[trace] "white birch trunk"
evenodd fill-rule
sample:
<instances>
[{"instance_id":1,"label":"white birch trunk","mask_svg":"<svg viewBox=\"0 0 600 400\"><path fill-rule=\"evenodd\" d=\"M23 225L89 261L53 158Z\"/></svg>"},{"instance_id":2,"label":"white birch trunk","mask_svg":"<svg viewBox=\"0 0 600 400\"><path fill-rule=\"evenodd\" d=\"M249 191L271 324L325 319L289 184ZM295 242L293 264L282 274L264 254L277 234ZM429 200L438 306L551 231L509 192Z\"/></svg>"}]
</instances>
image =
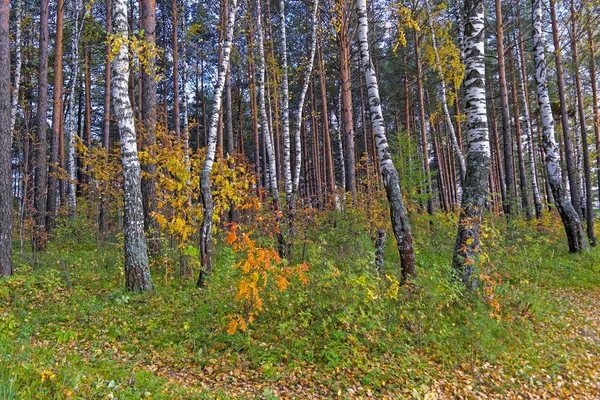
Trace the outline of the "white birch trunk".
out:
<instances>
[{"instance_id":1,"label":"white birch trunk","mask_svg":"<svg viewBox=\"0 0 600 400\"><path fill-rule=\"evenodd\" d=\"M488 130L485 85L485 36L484 29L485 21L483 0L465 0L464 10L465 24L465 77L463 83L465 91L465 108L467 119L467 150L466 173L463 185L463 190L457 235L453 258L453 269L468 289L475 289L478 283L477 274L477 263L480 246L480 228L483 218L483 213L488 192L488 181L490 161L490 150Z\"/></svg>"},{"instance_id":2,"label":"white birch trunk","mask_svg":"<svg viewBox=\"0 0 600 400\"><path fill-rule=\"evenodd\" d=\"M545 55L542 26L542 9L541 0L532 0L533 34L533 44L535 67L535 75L540 116L541 117L547 176L552 192L566 232L570 252L581 252L587 248L583 227L576 210L566 196L561 178L560 155L559 149L555 139L554 124L548 91L546 74Z\"/></svg>"},{"instance_id":3,"label":"white birch trunk","mask_svg":"<svg viewBox=\"0 0 600 400\"><path fill-rule=\"evenodd\" d=\"M295 148L295 168L293 180L293 192L295 196L298 192L300 179L302 160L302 147L300 130L301 128L304 103L310 80L312 73L316 51L317 32L318 22L318 14L319 0L314 0L312 16L311 22L312 26L311 39L311 43L309 59L304 75L303 84L300 94L299 101L296 113L296 117L294 130Z\"/></svg>"},{"instance_id":4,"label":"white birch trunk","mask_svg":"<svg viewBox=\"0 0 600 400\"><path fill-rule=\"evenodd\" d=\"M290 137L289 114L289 96L287 46L286 23L285 0L280 0L280 13L281 35L281 48L282 70L282 125L283 147L283 170L285 186L286 197L289 206L293 189L291 167L291 150Z\"/></svg>"},{"instance_id":5,"label":"white birch trunk","mask_svg":"<svg viewBox=\"0 0 600 400\"><path fill-rule=\"evenodd\" d=\"M207 143L206 156L200 176L201 194L203 206L203 217L200 235L201 269L197 283L198 288L204 286L206 277L212 270L212 218L214 211L214 206L210 181L210 176L215 158L217 142L217 132L219 117L222 106L222 100L226 77L230 66L230 59L236 15L238 10L237 0L232 0L232 8L228 20L222 50L221 64L218 67L218 73L214 93L212 109L210 117Z\"/></svg>"},{"instance_id":6,"label":"white birch trunk","mask_svg":"<svg viewBox=\"0 0 600 400\"><path fill-rule=\"evenodd\" d=\"M392 227L397 243L402 270L402 282L415 275L414 266L415 262L411 231L402 196L398 173L393 163L387 141L377 80L374 67L370 55L368 37L368 22L366 0L357 0L356 4L359 24L358 33L360 48L361 67L365 75L369 105L369 110L382 172L382 177L390 207L391 221Z\"/></svg>"},{"instance_id":7,"label":"white birch trunk","mask_svg":"<svg viewBox=\"0 0 600 400\"><path fill-rule=\"evenodd\" d=\"M129 80L128 29L128 5L127 0L113 0L113 27L115 35L124 39L118 43L112 66L112 93L113 105L119 130L124 180L124 239L126 288L131 291L138 292L152 290L153 286L148 264L147 244L144 232L144 224L143 205L141 187L141 170L138 155L133 112L128 92Z\"/></svg>"},{"instance_id":8,"label":"white birch trunk","mask_svg":"<svg viewBox=\"0 0 600 400\"><path fill-rule=\"evenodd\" d=\"M463 183L465 178L466 170L465 158L460 148L448 106L447 97L447 91L444 74L442 68L437 45L436 37L433 25L431 9L428 0L425 0L426 10L429 17L427 18L431 36L432 46L434 51L437 73L439 74L441 90L441 99L447 128L454 150L459 162L461 183Z\"/></svg>"}]
</instances>

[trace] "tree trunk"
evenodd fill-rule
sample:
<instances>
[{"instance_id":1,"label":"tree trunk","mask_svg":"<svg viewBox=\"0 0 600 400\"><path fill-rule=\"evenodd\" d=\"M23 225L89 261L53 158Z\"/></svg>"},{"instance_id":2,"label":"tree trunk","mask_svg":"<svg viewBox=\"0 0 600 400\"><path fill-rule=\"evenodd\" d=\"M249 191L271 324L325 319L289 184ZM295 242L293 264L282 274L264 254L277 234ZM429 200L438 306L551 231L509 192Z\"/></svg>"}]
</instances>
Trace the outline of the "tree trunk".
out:
<instances>
[{"instance_id":1,"label":"tree trunk","mask_svg":"<svg viewBox=\"0 0 600 400\"><path fill-rule=\"evenodd\" d=\"M316 49L319 0L314 0L311 22L311 26L312 26L308 65L306 67L303 79L303 85L301 90L296 113L296 122L294 131L295 147L295 169L293 179L293 197L297 197L299 187L302 163L302 142L300 130L302 125L303 111L305 99L312 73Z\"/></svg>"},{"instance_id":2,"label":"tree trunk","mask_svg":"<svg viewBox=\"0 0 600 400\"><path fill-rule=\"evenodd\" d=\"M390 207L392 228L395 236L400 257L402 272L401 280L404 281L415 276L415 262L411 231L403 201L398 173L392 161L387 141L379 93L379 89L372 61L370 56L368 38L368 22L366 6L366 0L357 0L357 9L359 21L358 33L360 45L361 66L364 72L368 93L371 119L373 126L373 131L376 138L377 149L382 171L382 177Z\"/></svg>"},{"instance_id":3,"label":"tree trunk","mask_svg":"<svg viewBox=\"0 0 600 400\"><path fill-rule=\"evenodd\" d=\"M262 19L261 0L256 0L256 26L258 33L258 48L259 54L258 89L259 107L261 119L262 134L265 140L265 147L268 165L268 177L269 185L273 201L277 224L280 222L280 213L281 207L278 187L276 161L273 141L271 136L267 114L265 90L265 71L266 67L264 47L264 35L262 25ZM280 229L278 229L278 242L280 255L283 255L284 247L284 239Z\"/></svg>"},{"instance_id":4,"label":"tree trunk","mask_svg":"<svg viewBox=\"0 0 600 400\"><path fill-rule=\"evenodd\" d=\"M583 94L581 79L579 68L579 62L577 42L577 32L575 4L574 0L570 0L571 38L571 46L573 62L575 69L575 77L577 101L582 144L583 160L583 169L586 197L585 195L586 208L586 220L587 235L589 243L592 247L596 246L596 239L594 229L593 193L588 139L587 133Z\"/></svg>"},{"instance_id":5,"label":"tree trunk","mask_svg":"<svg viewBox=\"0 0 600 400\"><path fill-rule=\"evenodd\" d=\"M282 101L281 105L282 121L283 151L283 170L286 198L289 207L293 205L291 198L293 194L293 188L291 166L291 151L290 134L289 111L289 90L288 75L287 44L286 23L285 0L279 0L280 10L281 48L282 90Z\"/></svg>"},{"instance_id":6,"label":"tree trunk","mask_svg":"<svg viewBox=\"0 0 600 400\"><path fill-rule=\"evenodd\" d=\"M477 268L480 249L481 226L488 188L488 178L490 162L490 147L487 123L487 111L485 87L485 34L484 27L485 21L483 0L465 0L464 7L465 31L465 48L464 52L465 68L464 86L467 122L467 167L466 175L463 187L463 193L456 241L453 258L453 267L456 273L466 287L471 290L476 289L478 284Z\"/></svg>"},{"instance_id":7,"label":"tree trunk","mask_svg":"<svg viewBox=\"0 0 600 400\"><path fill-rule=\"evenodd\" d=\"M13 208L12 184L12 165L11 161L12 143L11 120L10 47L9 19L10 9L9 0L0 0L0 7L0 276L8 276L13 273L12 258L12 229L13 223L12 212Z\"/></svg>"},{"instance_id":8,"label":"tree trunk","mask_svg":"<svg viewBox=\"0 0 600 400\"><path fill-rule=\"evenodd\" d=\"M59 138L62 134L61 129L61 117L63 110L63 16L64 0L57 0L56 19L55 49L54 58L53 104L52 125L51 149L48 181L48 188L47 209L46 224L49 235L55 227L55 220L57 208L57 180L59 157Z\"/></svg>"},{"instance_id":9,"label":"tree trunk","mask_svg":"<svg viewBox=\"0 0 600 400\"><path fill-rule=\"evenodd\" d=\"M554 50L556 70L557 86L560 104L562 129L564 148L571 202L577 213L581 218L581 211L579 191L576 176L576 169L574 159L572 143L569 126L568 113L568 106L566 102L566 98L563 71L562 63L561 46L556 15L555 4L555 0L549 0L550 11L552 22L552 30L555 52ZM550 154L546 154L547 158Z\"/></svg>"},{"instance_id":10,"label":"tree trunk","mask_svg":"<svg viewBox=\"0 0 600 400\"><path fill-rule=\"evenodd\" d=\"M68 187L68 196L69 216L75 219L76 213L77 175L77 165L75 145L75 137L77 134L78 128L76 124L75 101L75 95L79 73L79 39L83 26L84 17L82 20L81 29L79 25L79 15L81 4L79 0L74 0L71 12L72 25L71 44L71 51L72 73L69 90L67 130L68 134L67 145L67 169L69 174L70 180Z\"/></svg>"},{"instance_id":11,"label":"tree trunk","mask_svg":"<svg viewBox=\"0 0 600 400\"><path fill-rule=\"evenodd\" d=\"M15 50L15 55L14 66L15 64L14 80L12 88L12 99L10 113L10 127L11 133L14 129L16 120L17 110L19 103L19 98L21 77L22 57L22 25L21 2L20 0L15 0L13 7L15 15L15 32L14 36Z\"/></svg>"},{"instance_id":12,"label":"tree trunk","mask_svg":"<svg viewBox=\"0 0 600 400\"><path fill-rule=\"evenodd\" d=\"M503 204L504 212L509 216L512 212L512 208L515 196L513 149L510 125L509 105L506 78L504 54L504 31L501 4L501 0L495 0L496 22L496 30L497 48L499 85L501 106L502 122L503 151L504 173L505 177L506 193L505 199Z\"/></svg>"},{"instance_id":13,"label":"tree trunk","mask_svg":"<svg viewBox=\"0 0 600 400\"><path fill-rule=\"evenodd\" d=\"M33 247L36 252L45 250L47 238L46 233L45 223L47 196L47 164L46 160L47 154L47 120L48 96L48 36L49 0L41 0L40 7L40 26L38 80L37 111L36 119L37 129L35 141L35 181L34 196L35 224L33 242Z\"/></svg>"},{"instance_id":14,"label":"tree trunk","mask_svg":"<svg viewBox=\"0 0 600 400\"><path fill-rule=\"evenodd\" d=\"M152 160L156 154L156 127L158 122L157 111L156 55L152 51L145 67L142 70L142 120L141 148L148 153ZM141 182L145 231L149 240L149 249L151 254L156 254L160 248L160 244L158 232L159 227L153 216L157 206L156 193L156 164L152 162L146 162L141 167L144 172ZM153 49L156 45L156 5L155 0L141 0L142 27L144 32L144 39L149 47Z\"/></svg>"},{"instance_id":15,"label":"tree trunk","mask_svg":"<svg viewBox=\"0 0 600 400\"><path fill-rule=\"evenodd\" d=\"M533 35L533 45L535 65L535 76L537 87L539 109L543 130L543 142L545 153L546 168L548 181L565 229L570 251L574 253L584 251L587 247L582 225L577 212L566 197L561 178L560 156L554 133L554 124L547 85L542 23L542 9L541 0L532 0L532 15L534 28Z\"/></svg>"},{"instance_id":16,"label":"tree trunk","mask_svg":"<svg viewBox=\"0 0 600 400\"><path fill-rule=\"evenodd\" d=\"M445 79L438 51L434 27L433 28L432 13L428 0L425 0L426 10L429 17L427 19L431 37L432 45L435 57L435 61L437 68L437 72L439 76L441 89L441 97L446 126L456 155L459 161L460 174L461 182L464 181L466 170L465 159L461 150L461 146L458 141L448 106L447 97L447 91ZM425 151L425 157L427 157L427 151Z\"/></svg>"},{"instance_id":17,"label":"tree trunk","mask_svg":"<svg viewBox=\"0 0 600 400\"><path fill-rule=\"evenodd\" d=\"M525 162L523 152L524 152L521 133L520 112L518 96L518 91L516 83L516 73L514 65L514 58L512 54L509 57L509 65L511 77L511 91L513 106L515 132L519 173L519 181L521 201L521 205L526 219L531 220L531 214L529 204L526 173Z\"/></svg>"},{"instance_id":18,"label":"tree trunk","mask_svg":"<svg viewBox=\"0 0 600 400\"><path fill-rule=\"evenodd\" d=\"M131 105L128 91L129 71L129 58L127 41L122 41L114 56L113 66L112 93L113 105L119 129L124 180L124 241L125 263L125 278L127 290L138 292L152 290L153 286L148 264L147 244L144 234L144 220L141 187L141 173L137 149L133 110ZM128 40L128 30L127 21L128 9L127 0L114 0L113 9L114 34Z\"/></svg>"},{"instance_id":19,"label":"tree trunk","mask_svg":"<svg viewBox=\"0 0 600 400\"><path fill-rule=\"evenodd\" d=\"M349 36L350 16L350 11L349 2L345 0L338 0L339 7L338 16L340 26L337 32L337 41L339 54L340 80L340 85L342 104L342 109L341 124L344 135L345 153L345 169L346 185L345 189L350 193L354 203L356 199L355 151L353 114L350 69L350 47L351 45Z\"/></svg>"},{"instance_id":20,"label":"tree trunk","mask_svg":"<svg viewBox=\"0 0 600 400\"><path fill-rule=\"evenodd\" d=\"M421 121L420 128L421 140L423 151L423 163L425 172L426 186L428 192L427 209L429 214L433 216L433 203L430 167L428 153L428 144L426 124L425 107L422 76L422 60L420 54L418 36L418 34L415 30L415 53L416 73L416 77L419 106L419 116ZM464 176L462 174L462 168L464 168L464 158L462 158L462 153L459 148L458 150L463 163L461 166L461 180ZM433 27L430 25L431 32L433 32ZM440 79L444 79L442 75ZM445 94L443 99L445 102Z\"/></svg>"},{"instance_id":21,"label":"tree trunk","mask_svg":"<svg viewBox=\"0 0 600 400\"><path fill-rule=\"evenodd\" d=\"M175 136L178 144L181 140L180 111L179 98L179 63L178 40L178 7L177 0L172 0L171 3L172 25L172 43L173 65L173 120Z\"/></svg>"},{"instance_id":22,"label":"tree trunk","mask_svg":"<svg viewBox=\"0 0 600 400\"><path fill-rule=\"evenodd\" d=\"M203 287L208 276L212 270L212 218L214 211L214 206L211 188L210 175L215 158L217 142L217 132L219 117L222 106L222 98L224 90L226 76L229 69L231 51L236 13L238 12L237 0L233 0L231 12L229 16L223 43L221 61L218 67L218 73L217 80L214 91L213 106L211 113L208 135L208 144L206 152L206 156L200 176L201 193L203 208L203 217L200 235L201 269L197 283L197 287Z\"/></svg>"},{"instance_id":23,"label":"tree trunk","mask_svg":"<svg viewBox=\"0 0 600 400\"><path fill-rule=\"evenodd\" d=\"M597 154L596 164L598 186L600 189L600 113L598 109L599 105L596 71L595 58L595 46L590 25L588 23L587 28L588 43L590 58L589 63L589 72L590 76L593 101L593 121L595 133L595 143ZM597 199L600 205L600 193Z\"/></svg>"},{"instance_id":24,"label":"tree trunk","mask_svg":"<svg viewBox=\"0 0 600 400\"><path fill-rule=\"evenodd\" d=\"M322 44L319 47L319 80L322 108L321 117L324 152L325 152L325 165L326 179L330 196L336 194L335 179L335 172L334 168L330 134L329 129L327 98L327 92L325 74L325 69L323 57Z\"/></svg>"},{"instance_id":25,"label":"tree trunk","mask_svg":"<svg viewBox=\"0 0 600 400\"><path fill-rule=\"evenodd\" d=\"M110 111L110 104L111 98L110 94L111 80L111 69L110 65L111 59L111 48L110 35L108 35L105 59L105 76L104 99L103 132L102 141L104 149L106 152L106 160L108 163L108 157L110 150L110 120L111 116ZM108 210L107 209L108 205L106 199L103 194L101 200L99 222L99 231L104 234L107 231L106 220ZM106 30L107 34L110 34L112 29L112 0L106 0Z\"/></svg>"},{"instance_id":26,"label":"tree trunk","mask_svg":"<svg viewBox=\"0 0 600 400\"><path fill-rule=\"evenodd\" d=\"M535 156L535 149L533 137L533 126L530 111L528 88L526 84L527 80L527 75L523 43L523 36L520 27L520 17L519 8L517 8L519 29L517 39L517 50L518 54L517 59L517 67L520 71L520 79L519 79L521 94L522 92L525 123L525 129L526 143L529 155L529 165L531 172L531 180L533 195L536 217L537 219L541 218L543 209L538 180L536 171L537 171Z\"/></svg>"}]
</instances>

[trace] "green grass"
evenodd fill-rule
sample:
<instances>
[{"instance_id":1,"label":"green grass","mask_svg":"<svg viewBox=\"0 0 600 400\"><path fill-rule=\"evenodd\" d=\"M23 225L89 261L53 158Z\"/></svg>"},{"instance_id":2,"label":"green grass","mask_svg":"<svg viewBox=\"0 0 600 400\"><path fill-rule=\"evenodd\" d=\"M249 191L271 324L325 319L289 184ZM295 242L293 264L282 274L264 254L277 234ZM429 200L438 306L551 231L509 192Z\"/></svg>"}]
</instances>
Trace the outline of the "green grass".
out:
<instances>
[{"instance_id":1,"label":"green grass","mask_svg":"<svg viewBox=\"0 0 600 400\"><path fill-rule=\"evenodd\" d=\"M93 234L82 225L62 227L37 265L32 265L27 255L18 261L14 277L0 281L0 399L23 398L113 398L125 399L218 398L241 397L276 398L278 384L305 385L305 391L326 396L350 396L356 385L377 395L391 393L421 396L443 379L452 381L456 369L473 375L485 365L502 366L506 382L477 389L500 395L519 388L534 374L560 375L591 348L584 342L574 341L567 335L577 317L565 320L561 316L570 315L571 305L557 299L557 293L596 293L600 284L600 252L597 248L580 255L568 254L564 235L555 218L547 215L540 225L517 220L508 224L496 217L486 223L483 253L491 260L481 267L489 280L478 295L469 294L451 279L451 256L455 232L454 218L419 216L414 224L418 276L411 287L393 290L373 272L374 249L365 222L355 213L331 213L321 216L306 235L305 260L311 265L308 285L295 282L285 292L267 291L264 311L245 333L226 334L228 316L242 310L233 300L239 271L231 267L237 256L219 240L215 257L214 273L206 290L196 290L193 280L182 282L173 263L156 260L151 268L156 291L136 296L125 291L121 250L117 239L97 247ZM386 250L386 273L392 278L399 274L394 239L389 235ZM302 245L294 248L293 261L301 261ZM244 393L240 382L247 382L253 389Z\"/></svg>"}]
</instances>

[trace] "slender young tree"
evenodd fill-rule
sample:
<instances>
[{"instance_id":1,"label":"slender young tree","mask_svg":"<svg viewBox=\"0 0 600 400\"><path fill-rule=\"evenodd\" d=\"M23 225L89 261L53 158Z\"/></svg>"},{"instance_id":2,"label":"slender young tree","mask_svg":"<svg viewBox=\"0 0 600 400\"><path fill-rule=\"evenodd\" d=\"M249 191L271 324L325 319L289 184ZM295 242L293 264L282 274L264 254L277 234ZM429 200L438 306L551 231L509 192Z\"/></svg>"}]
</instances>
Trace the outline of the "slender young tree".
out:
<instances>
[{"instance_id":1,"label":"slender young tree","mask_svg":"<svg viewBox=\"0 0 600 400\"><path fill-rule=\"evenodd\" d=\"M47 191L47 129L48 87L48 36L49 0L41 0L40 7L40 28L39 51L37 108L36 119L37 130L34 144L35 150L34 196L35 224L33 242L33 247L35 251L44 251L47 243L45 223Z\"/></svg>"},{"instance_id":2,"label":"slender young tree","mask_svg":"<svg viewBox=\"0 0 600 400\"><path fill-rule=\"evenodd\" d=\"M569 251L574 253L584 251L587 247L581 221L574 207L565 194L561 178L560 154L554 133L554 124L548 91L546 72L545 55L542 26L542 9L541 0L532 0L533 34L533 46L535 66L535 78L537 86L538 101L543 133L543 144L545 155L547 177L556 205L564 226L569 246Z\"/></svg>"},{"instance_id":3,"label":"slender young tree","mask_svg":"<svg viewBox=\"0 0 600 400\"><path fill-rule=\"evenodd\" d=\"M440 81L442 106L445 118L446 127L456 156L459 162L461 183L465 179L466 169L465 159L461 149L461 144L459 143L449 110L447 98L447 90L445 78L438 50L437 42L432 17L432 11L428 0L424 0L428 16L427 19L435 58L436 68ZM425 158L427 152L424 152Z\"/></svg>"},{"instance_id":4,"label":"slender young tree","mask_svg":"<svg viewBox=\"0 0 600 400\"><path fill-rule=\"evenodd\" d=\"M402 271L402 282L416 275L414 253L411 230L403 200L398 173L392 160L386 137L385 126L379 94L379 89L374 67L370 54L368 36L368 22L366 0L357 0L356 4L358 16L358 34L360 45L361 66L364 71L368 94L370 115L376 142L378 155L380 162L383 181L386 191L390 209L392 227L397 243L397 247L399 252Z\"/></svg>"},{"instance_id":5,"label":"slender young tree","mask_svg":"<svg viewBox=\"0 0 600 400\"><path fill-rule=\"evenodd\" d=\"M488 180L490 161L490 146L487 123L487 111L485 87L485 21L483 0L464 0L464 28L465 42L464 53L465 71L464 84L467 124L467 147L466 172L456 241L453 258L453 267L459 277L468 289L473 290L477 288L478 280L476 273L477 260L480 249L480 226L483 220L483 215L488 187Z\"/></svg>"},{"instance_id":6,"label":"slender young tree","mask_svg":"<svg viewBox=\"0 0 600 400\"><path fill-rule=\"evenodd\" d=\"M295 149L295 167L293 181L293 192L294 198L298 193L302 166L302 144L301 131L303 112L305 100L313 69L316 50L318 19L319 0L314 0L311 22L312 29L308 64L307 64L303 78L303 83L299 98L297 107L294 131Z\"/></svg>"},{"instance_id":7,"label":"slender young tree","mask_svg":"<svg viewBox=\"0 0 600 400\"><path fill-rule=\"evenodd\" d=\"M0 0L0 7L0 276L9 276L13 273L12 258L12 227L13 223L12 212L13 207L12 200L12 172L11 153L12 143L11 120L10 49L9 18L10 12L9 0Z\"/></svg>"},{"instance_id":8,"label":"slender young tree","mask_svg":"<svg viewBox=\"0 0 600 400\"><path fill-rule=\"evenodd\" d=\"M139 292L152 290L153 286L148 263L147 245L144 233L144 224L141 185L141 171L138 156L133 112L128 91L129 81L128 26L128 5L127 0L113 0L113 17L114 33L120 40L114 56L112 68L112 97L114 110L119 129L124 180L124 241L125 263L125 284L128 291Z\"/></svg>"},{"instance_id":9,"label":"slender young tree","mask_svg":"<svg viewBox=\"0 0 600 400\"><path fill-rule=\"evenodd\" d=\"M208 133L208 145L206 151L206 156L200 176L200 185L203 208L203 217L200 235L201 269L197 283L197 287L203 287L208 276L212 270L212 217L214 213L214 205L211 188L210 177L216 154L217 138L217 129L222 106L222 100L224 89L226 76L230 66L230 59L236 15L238 10L237 0L232 0L232 9L228 21L223 42L221 60L218 66L218 73L214 93L213 102Z\"/></svg>"}]
</instances>

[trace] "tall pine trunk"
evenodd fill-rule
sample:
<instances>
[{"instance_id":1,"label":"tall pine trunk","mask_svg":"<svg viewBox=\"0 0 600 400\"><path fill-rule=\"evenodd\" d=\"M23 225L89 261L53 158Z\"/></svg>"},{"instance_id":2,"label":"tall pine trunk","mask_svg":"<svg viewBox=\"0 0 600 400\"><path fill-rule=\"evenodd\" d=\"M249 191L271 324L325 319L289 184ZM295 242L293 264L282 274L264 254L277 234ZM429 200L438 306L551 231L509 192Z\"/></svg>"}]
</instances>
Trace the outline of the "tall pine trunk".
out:
<instances>
[{"instance_id":1,"label":"tall pine trunk","mask_svg":"<svg viewBox=\"0 0 600 400\"><path fill-rule=\"evenodd\" d=\"M158 121L157 112L156 54L152 50L146 64L142 70L142 116L141 149L149 153L150 159L154 159L156 152L156 126ZM156 164L151 161L140 166L144 172L141 182L145 231L149 241L148 246L151 254L156 254L160 248L158 231L159 227L153 216L157 206L156 193ZM144 31L144 39L148 47L152 48L156 47L156 0L141 0L141 7L142 27Z\"/></svg>"},{"instance_id":2,"label":"tall pine trunk","mask_svg":"<svg viewBox=\"0 0 600 400\"><path fill-rule=\"evenodd\" d=\"M411 230L403 200L398 173L393 163L387 141L377 80L369 49L368 34L368 21L366 5L366 0L357 0L358 26L358 34L360 45L361 66L364 71L368 94L371 120L375 137L382 172L382 176L390 207L391 221L392 227L397 243L397 247L399 252L402 271L401 279L404 281L415 276L415 261Z\"/></svg>"},{"instance_id":3,"label":"tall pine trunk","mask_svg":"<svg viewBox=\"0 0 600 400\"><path fill-rule=\"evenodd\" d=\"M533 34L533 45L535 65L535 76L537 87L538 102L543 131L543 140L547 177L557 208L564 225L570 252L580 252L586 249L587 247L582 225L577 212L565 194L561 178L560 156L554 133L554 124L548 91L542 25L542 9L541 0L532 0Z\"/></svg>"},{"instance_id":4,"label":"tall pine trunk","mask_svg":"<svg viewBox=\"0 0 600 400\"><path fill-rule=\"evenodd\" d=\"M128 290L135 292L152 290L153 286L148 263L147 245L144 233L144 219L141 186L141 170L138 155L133 111L128 93L129 77L128 30L127 18L128 14L128 7L127 0L113 0L113 12L114 34L118 37L123 38L114 55L113 66L112 93L113 105L119 129L124 180L124 241L125 263L125 283Z\"/></svg>"},{"instance_id":5,"label":"tall pine trunk","mask_svg":"<svg viewBox=\"0 0 600 400\"><path fill-rule=\"evenodd\" d=\"M485 21L483 0L465 0L464 6L465 40L464 58L465 66L465 75L463 83L465 92L465 109L467 121L467 144L466 175L463 188L463 193L456 240L453 258L453 267L459 277L467 288L472 290L476 289L478 284L477 267L480 248L480 226L483 220L483 215L488 188L488 180L490 161L490 146L487 123L487 111L485 87Z\"/></svg>"},{"instance_id":6,"label":"tall pine trunk","mask_svg":"<svg viewBox=\"0 0 600 400\"><path fill-rule=\"evenodd\" d=\"M55 41L54 64L53 99L52 132L50 151L50 159L48 183L47 213L46 220L47 229L50 235L54 227L57 208L57 179L59 156L59 138L62 134L61 128L62 126L61 121L63 110L63 16L64 0L57 0L56 9L56 30Z\"/></svg>"}]
</instances>

